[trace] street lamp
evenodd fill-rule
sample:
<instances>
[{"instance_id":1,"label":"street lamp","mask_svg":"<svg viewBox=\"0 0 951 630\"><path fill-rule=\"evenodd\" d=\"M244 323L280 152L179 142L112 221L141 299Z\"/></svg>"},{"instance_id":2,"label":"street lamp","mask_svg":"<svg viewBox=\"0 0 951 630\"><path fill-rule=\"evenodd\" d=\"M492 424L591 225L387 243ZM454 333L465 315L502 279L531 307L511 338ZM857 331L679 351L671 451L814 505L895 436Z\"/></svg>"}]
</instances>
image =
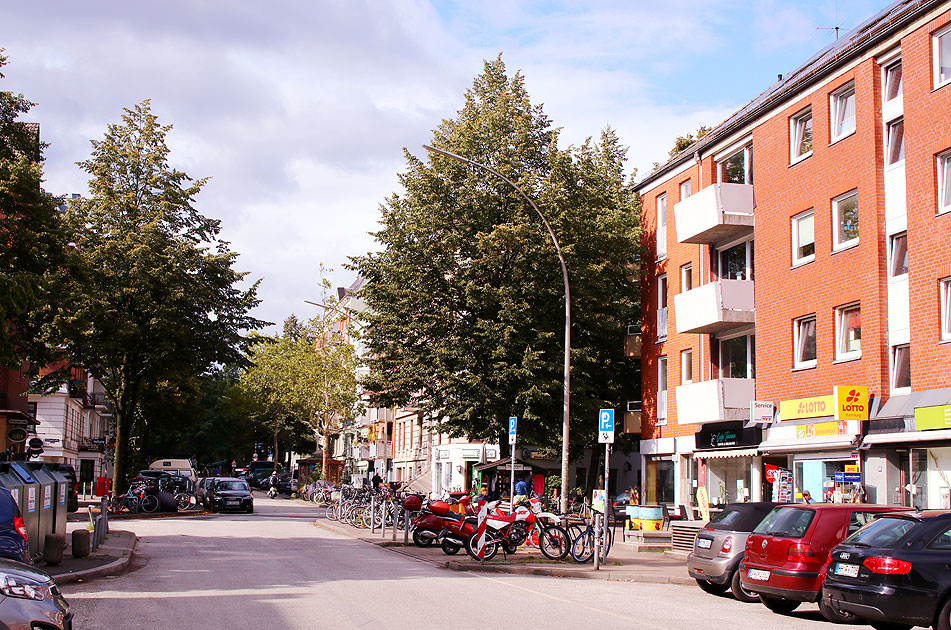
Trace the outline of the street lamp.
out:
<instances>
[{"instance_id":1,"label":"street lamp","mask_svg":"<svg viewBox=\"0 0 951 630\"><path fill-rule=\"evenodd\" d=\"M566 514L568 503L569 426L570 394L570 327L571 319L569 279L566 264L556 236L548 221L530 197L516 184L498 171L488 166L453 153L426 145L422 145L424 149L482 169L501 179L511 186L528 202L538 215L547 229L557 253L563 274L565 298L564 365L563 420L562 445L561 491L561 512ZM512 463L514 469L514 454L513 452Z\"/></svg>"}]
</instances>

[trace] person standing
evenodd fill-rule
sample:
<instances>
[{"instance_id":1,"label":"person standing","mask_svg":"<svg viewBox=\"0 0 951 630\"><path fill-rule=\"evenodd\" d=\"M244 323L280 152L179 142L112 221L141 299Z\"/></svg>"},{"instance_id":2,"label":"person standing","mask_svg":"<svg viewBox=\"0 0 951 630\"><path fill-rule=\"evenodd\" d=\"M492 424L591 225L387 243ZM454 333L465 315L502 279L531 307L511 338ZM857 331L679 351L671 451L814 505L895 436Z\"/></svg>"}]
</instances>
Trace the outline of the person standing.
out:
<instances>
[{"instance_id":1,"label":"person standing","mask_svg":"<svg viewBox=\"0 0 951 630\"><path fill-rule=\"evenodd\" d=\"M528 500L529 488L524 478L518 477L516 480L513 492L513 505L519 502Z\"/></svg>"},{"instance_id":2,"label":"person standing","mask_svg":"<svg viewBox=\"0 0 951 630\"><path fill-rule=\"evenodd\" d=\"M383 480L382 478L377 471L372 478L372 485L374 490L378 490Z\"/></svg>"},{"instance_id":3,"label":"person standing","mask_svg":"<svg viewBox=\"0 0 951 630\"><path fill-rule=\"evenodd\" d=\"M804 503L809 504L814 503L814 500L812 499L810 491L806 490L802 491L802 496Z\"/></svg>"}]
</instances>

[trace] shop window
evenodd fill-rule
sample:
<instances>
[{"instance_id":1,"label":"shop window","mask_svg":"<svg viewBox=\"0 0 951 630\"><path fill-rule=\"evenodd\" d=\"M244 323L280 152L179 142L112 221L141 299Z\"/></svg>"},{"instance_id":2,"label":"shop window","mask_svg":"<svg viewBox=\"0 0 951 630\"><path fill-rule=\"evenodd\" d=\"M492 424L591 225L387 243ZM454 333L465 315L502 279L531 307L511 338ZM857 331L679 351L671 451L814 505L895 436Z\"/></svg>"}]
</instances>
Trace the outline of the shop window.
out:
<instances>
[{"instance_id":1,"label":"shop window","mask_svg":"<svg viewBox=\"0 0 951 630\"><path fill-rule=\"evenodd\" d=\"M889 102L902 96L903 91L902 84L902 64L900 60L885 67L884 72L884 87L883 94L885 102Z\"/></svg>"},{"instance_id":2,"label":"shop window","mask_svg":"<svg viewBox=\"0 0 951 630\"><path fill-rule=\"evenodd\" d=\"M792 244L792 261L794 266L812 262L815 258L815 233L814 224L815 214L813 209L811 209L792 217L791 222Z\"/></svg>"},{"instance_id":3,"label":"shop window","mask_svg":"<svg viewBox=\"0 0 951 630\"><path fill-rule=\"evenodd\" d=\"M834 199L832 203L833 229L833 245L836 250L843 249L857 245L859 241L859 213L858 196L856 191L852 191Z\"/></svg>"},{"instance_id":4,"label":"shop window","mask_svg":"<svg viewBox=\"0 0 951 630\"><path fill-rule=\"evenodd\" d=\"M951 340L951 278L946 278L940 281L940 288L939 292L941 301L940 306L941 340Z\"/></svg>"},{"instance_id":5,"label":"shop window","mask_svg":"<svg viewBox=\"0 0 951 630\"><path fill-rule=\"evenodd\" d=\"M752 157L752 145L748 145L719 161L717 167L718 182L726 183L753 184Z\"/></svg>"},{"instance_id":6,"label":"shop window","mask_svg":"<svg viewBox=\"0 0 951 630\"><path fill-rule=\"evenodd\" d=\"M939 214L951 211L951 152L945 152L937 157L938 193L938 212Z\"/></svg>"},{"instance_id":7,"label":"shop window","mask_svg":"<svg viewBox=\"0 0 951 630\"><path fill-rule=\"evenodd\" d=\"M658 379L657 402L657 410L655 426L663 426L667 424L667 404L668 382L668 373L667 375L668 360L666 356L658 358Z\"/></svg>"},{"instance_id":8,"label":"shop window","mask_svg":"<svg viewBox=\"0 0 951 630\"><path fill-rule=\"evenodd\" d=\"M647 464L646 478L647 498L647 504L674 503L674 462L666 459L648 459Z\"/></svg>"},{"instance_id":9,"label":"shop window","mask_svg":"<svg viewBox=\"0 0 951 630\"><path fill-rule=\"evenodd\" d=\"M692 192L692 187L691 180L688 179L680 184L680 199L683 200L691 196Z\"/></svg>"},{"instance_id":10,"label":"shop window","mask_svg":"<svg viewBox=\"0 0 951 630\"><path fill-rule=\"evenodd\" d=\"M681 266L681 293L691 290L693 287L693 283L692 264L688 264Z\"/></svg>"},{"instance_id":11,"label":"shop window","mask_svg":"<svg viewBox=\"0 0 951 630\"><path fill-rule=\"evenodd\" d=\"M681 384L689 384L693 382L693 354L692 350L685 350L681 352Z\"/></svg>"},{"instance_id":12,"label":"shop window","mask_svg":"<svg viewBox=\"0 0 951 630\"><path fill-rule=\"evenodd\" d=\"M860 307L857 303L839 308L835 311L836 325L836 360L849 360L861 357L861 320Z\"/></svg>"},{"instance_id":13,"label":"shop window","mask_svg":"<svg viewBox=\"0 0 951 630\"><path fill-rule=\"evenodd\" d=\"M908 259L907 236L906 231L890 236L889 258L889 273L891 277L896 277L904 275L908 273Z\"/></svg>"},{"instance_id":14,"label":"shop window","mask_svg":"<svg viewBox=\"0 0 951 630\"><path fill-rule=\"evenodd\" d=\"M893 166L904 162L905 156L905 151L903 118L888 124L887 129L886 166Z\"/></svg>"},{"instance_id":15,"label":"shop window","mask_svg":"<svg viewBox=\"0 0 951 630\"><path fill-rule=\"evenodd\" d=\"M662 194L656 198L656 253L658 261L667 257L667 200L666 194Z\"/></svg>"},{"instance_id":16,"label":"shop window","mask_svg":"<svg viewBox=\"0 0 951 630\"><path fill-rule=\"evenodd\" d=\"M657 327L657 337L658 341L666 340L667 336L668 294L667 296L668 288L667 275L663 274L658 277L658 300L657 319L656 323Z\"/></svg>"},{"instance_id":17,"label":"shop window","mask_svg":"<svg viewBox=\"0 0 951 630\"><path fill-rule=\"evenodd\" d=\"M794 367L798 369L815 367L817 363L816 322L816 317L814 314L794 320Z\"/></svg>"},{"instance_id":18,"label":"shop window","mask_svg":"<svg viewBox=\"0 0 951 630\"><path fill-rule=\"evenodd\" d=\"M935 89L951 82L951 27L947 27L934 33L933 40L934 68L934 79Z\"/></svg>"},{"instance_id":19,"label":"shop window","mask_svg":"<svg viewBox=\"0 0 951 630\"><path fill-rule=\"evenodd\" d=\"M896 390L910 390L911 385L910 364L910 347L908 344L893 346L891 356L891 373L892 371L891 386L894 394Z\"/></svg>"},{"instance_id":20,"label":"shop window","mask_svg":"<svg viewBox=\"0 0 951 630\"><path fill-rule=\"evenodd\" d=\"M811 108L807 109L790 118L790 162L795 163L808 157L812 154L813 146L813 124Z\"/></svg>"},{"instance_id":21,"label":"shop window","mask_svg":"<svg viewBox=\"0 0 951 630\"><path fill-rule=\"evenodd\" d=\"M855 132L856 127L855 106L855 91L854 82L849 84L831 95L830 106L832 138L833 143Z\"/></svg>"}]
</instances>

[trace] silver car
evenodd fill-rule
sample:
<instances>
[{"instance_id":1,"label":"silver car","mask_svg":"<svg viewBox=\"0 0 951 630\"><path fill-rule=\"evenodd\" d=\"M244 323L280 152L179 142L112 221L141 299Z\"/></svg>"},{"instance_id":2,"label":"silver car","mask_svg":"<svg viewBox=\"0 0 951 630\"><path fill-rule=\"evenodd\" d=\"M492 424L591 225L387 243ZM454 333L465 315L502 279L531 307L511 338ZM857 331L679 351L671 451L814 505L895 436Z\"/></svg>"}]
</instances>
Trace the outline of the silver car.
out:
<instances>
[{"instance_id":1,"label":"silver car","mask_svg":"<svg viewBox=\"0 0 951 630\"><path fill-rule=\"evenodd\" d=\"M31 566L13 561L0 559L0 627L11 630L30 630L36 628L64 630L71 630L72 615L67 602L49 575Z\"/></svg>"},{"instance_id":2,"label":"silver car","mask_svg":"<svg viewBox=\"0 0 951 630\"><path fill-rule=\"evenodd\" d=\"M727 504L703 529L698 532L693 551L688 557L687 562L688 572L704 591L714 594L723 594L729 589L737 600L744 602L759 602L759 596L743 588L739 578L738 566L743 557L747 539L752 531L772 509L780 504L769 502Z\"/></svg>"}]
</instances>

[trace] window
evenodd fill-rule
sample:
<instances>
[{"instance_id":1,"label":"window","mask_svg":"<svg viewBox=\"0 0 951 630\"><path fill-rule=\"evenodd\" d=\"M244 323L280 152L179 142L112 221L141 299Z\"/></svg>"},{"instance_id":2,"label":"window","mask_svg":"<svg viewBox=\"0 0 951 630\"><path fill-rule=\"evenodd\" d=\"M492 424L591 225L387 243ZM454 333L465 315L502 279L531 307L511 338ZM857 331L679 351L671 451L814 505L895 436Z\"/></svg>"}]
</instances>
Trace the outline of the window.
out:
<instances>
[{"instance_id":1,"label":"window","mask_svg":"<svg viewBox=\"0 0 951 630\"><path fill-rule=\"evenodd\" d=\"M667 211L667 202L666 193L657 197L656 210L657 227L656 230L656 245L657 259L660 260L666 258L667 252L667 223L666 219Z\"/></svg>"},{"instance_id":2,"label":"window","mask_svg":"<svg viewBox=\"0 0 951 630\"><path fill-rule=\"evenodd\" d=\"M947 152L937 157L938 183L938 214L951 211L951 152Z\"/></svg>"},{"instance_id":3,"label":"window","mask_svg":"<svg viewBox=\"0 0 951 630\"><path fill-rule=\"evenodd\" d=\"M906 344L894 346L891 355L892 380L892 390L910 389L911 385L910 366L910 346Z\"/></svg>"},{"instance_id":4,"label":"window","mask_svg":"<svg viewBox=\"0 0 951 630\"><path fill-rule=\"evenodd\" d=\"M659 426L667 425L667 357L663 356L658 359L658 384L657 407L657 418L655 424Z\"/></svg>"},{"instance_id":5,"label":"window","mask_svg":"<svg viewBox=\"0 0 951 630\"><path fill-rule=\"evenodd\" d=\"M811 107L790 119L791 157L791 163L794 163L811 155L813 146L813 128Z\"/></svg>"},{"instance_id":6,"label":"window","mask_svg":"<svg viewBox=\"0 0 951 630\"><path fill-rule=\"evenodd\" d=\"M719 344L720 348L720 378L755 378L755 335L743 335L727 339L721 340Z\"/></svg>"},{"instance_id":7,"label":"window","mask_svg":"<svg viewBox=\"0 0 951 630\"><path fill-rule=\"evenodd\" d=\"M754 280L754 266L753 241L744 241L729 247L718 250L717 255L718 275L720 279L749 280Z\"/></svg>"},{"instance_id":8,"label":"window","mask_svg":"<svg viewBox=\"0 0 951 630\"><path fill-rule=\"evenodd\" d=\"M908 273L907 233L903 232L891 236L890 241L889 255L890 259L889 264L889 275L892 277L900 276Z\"/></svg>"},{"instance_id":9,"label":"window","mask_svg":"<svg viewBox=\"0 0 951 630\"><path fill-rule=\"evenodd\" d=\"M884 89L883 91L885 103L901 97L903 92L902 85L902 63L899 61L888 66L884 70Z\"/></svg>"},{"instance_id":10,"label":"window","mask_svg":"<svg viewBox=\"0 0 951 630\"><path fill-rule=\"evenodd\" d=\"M928 548L934 550L947 551L951 550L951 529L946 529L929 543Z\"/></svg>"},{"instance_id":11,"label":"window","mask_svg":"<svg viewBox=\"0 0 951 630\"><path fill-rule=\"evenodd\" d=\"M685 350L681 352L681 384L688 384L693 382L693 368L692 361L693 355L692 350Z\"/></svg>"},{"instance_id":12,"label":"window","mask_svg":"<svg viewBox=\"0 0 951 630\"><path fill-rule=\"evenodd\" d=\"M689 197L692 193L692 189L691 180L688 179L680 184L680 199L683 200Z\"/></svg>"},{"instance_id":13,"label":"window","mask_svg":"<svg viewBox=\"0 0 951 630\"><path fill-rule=\"evenodd\" d=\"M791 218L792 248L792 259L793 265L805 264L814 260L815 256L815 245L814 210L810 209Z\"/></svg>"},{"instance_id":14,"label":"window","mask_svg":"<svg viewBox=\"0 0 951 630\"><path fill-rule=\"evenodd\" d=\"M858 197L856 191L851 191L833 200L833 239L834 249L841 249L853 246L858 244L859 230Z\"/></svg>"},{"instance_id":15,"label":"window","mask_svg":"<svg viewBox=\"0 0 951 630\"><path fill-rule=\"evenodd\" d=\"M831 95L831 133L832 143L853 133L856 129L855 110L855 93L854 82L849 84Z\"/></svg>"},{"instance_id":16,"label":"window","mask_svg":"<svg viewBox=\"0 0 951 630\"><path fill-rule=\"evenodd\" d=\"M933 42L934 57L935 79L935 88L939 87L951 82L951 27L946 27L934 35Z\"/></svg>"},{"instance_id":17,"label":"window","mask_svg":"<svg viewBox=\"0 0 951 630\"><path fill-rule=\"evenodd\" d=\"M857 303L839 308L835 311L836 325L836 360L848 360L861 357L861 322L860 307Z\"/></svg>"},{"instance_id":18,"label":"window","mask_svg":"<svg viewBox=\"0 0 951 630\"><path fill-rule=\"evenodd\" d=\"M888 166L894 165L903 162L905 149L903 127L903 118L888 124L887 131L886 164Z\"/></svg>"},{"instance_id":19,"label":"window","mask_svg":"<svg viewBox=\"0 0 951 630\"><path fill-rule=\"evenodd\" d=\"M692 269L692 264L686 264L681 267L681 293L691 290L693 288Z\"/></svg>"},{"instance_id":20,"label":"window","mask_svg":"<svg viewBox=\"0 0 951 630\"><path fill-rule=\"evenodd\" d=\"M753 184L751 145L747 145L734 153L719 161L717 166L718 182L725 183Z\"/></svg>"},{"instance_id":21,"label":"window","mask_svg":"<svg viewBox=\"0 0 951 630\"><path fill-rule=\"evenodd\" d=\"M667 293L668 288L667 275L663 273L658 279L658 299L657 322L657 339L660 341L667 339L667 302L668 298Z\"/></svg>"},{"instance_id":22,"label":"window","mask_svg":"<svg viewBox=\"0 0 951 630\"><path fill-rule=\"evenodd\" d=\"M806 368L815 367L817 362L816 321L816 315L810 315L794 321L794 368Z\"/></svg>"},{"instance_id":23,"label":"window","mask_svg":"<svg viewBox=\"0 0 951 630\"><path fill-rule=\"evenodd\" d=\"M941 340L951 340L951 278L945 278L940 281L940 296L941 302L940 307L941 329Z\"/></svg>"}]
</instances>

